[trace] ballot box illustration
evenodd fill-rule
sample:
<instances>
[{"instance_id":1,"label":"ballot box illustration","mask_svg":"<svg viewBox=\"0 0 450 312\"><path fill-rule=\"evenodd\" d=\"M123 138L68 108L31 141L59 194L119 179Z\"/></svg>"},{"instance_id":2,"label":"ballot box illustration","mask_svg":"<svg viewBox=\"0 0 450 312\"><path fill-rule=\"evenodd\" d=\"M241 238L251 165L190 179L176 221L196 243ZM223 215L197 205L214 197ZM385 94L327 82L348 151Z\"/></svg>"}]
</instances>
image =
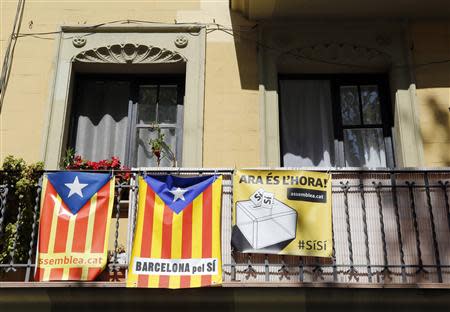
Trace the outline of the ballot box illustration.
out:
<instances>
[{"instance_id":1,"label":"ballot box illustration","mask_svg":"<svg viewBox=\"0 0 450 312\"><path fill-rule=\"evenodd\" d=\"M296 235L297 216L297 212L293 209L275 198L273 194L260 189L253 194L248 201L238 201L236 205L236 225L251 245L253 249L260 249L285 241L294 239Z\"/></svg>"}]
</instances>

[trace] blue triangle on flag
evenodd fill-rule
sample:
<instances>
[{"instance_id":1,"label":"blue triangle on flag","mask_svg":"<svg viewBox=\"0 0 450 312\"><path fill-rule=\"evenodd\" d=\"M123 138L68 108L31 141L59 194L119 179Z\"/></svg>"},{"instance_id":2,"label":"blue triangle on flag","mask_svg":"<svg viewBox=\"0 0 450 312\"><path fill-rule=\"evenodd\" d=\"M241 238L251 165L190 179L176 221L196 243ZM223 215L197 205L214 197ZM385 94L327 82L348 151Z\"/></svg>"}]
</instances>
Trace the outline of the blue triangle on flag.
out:
<instances>
[{"instance_id":1,"label":"blue triangle on flag","mask_svg":"<svg viewBox=\"0 0 450 312\"><path fill-rule=\"evenodd\" d=\"M187 206L210 185L217 179L216 175L209 176L191 177L183 178L170 175L165 175L161 176L146 176L145 179L146 182L171 210L178 214Z\"/></svg>"},{"instance_id":2,"label":"blue triangle on flag","mask_svg":"<svg viewBox=\"0 0 450 312\"><path fill-rule=\"evenodd\" d=\"M92 173L68 171L68 172L47 173L47 177L63 201L74 215L91 199L91 197L98 191L111 179L112 175L108 173L104 174L100 173Z\"/></svg>"}]
</instances>

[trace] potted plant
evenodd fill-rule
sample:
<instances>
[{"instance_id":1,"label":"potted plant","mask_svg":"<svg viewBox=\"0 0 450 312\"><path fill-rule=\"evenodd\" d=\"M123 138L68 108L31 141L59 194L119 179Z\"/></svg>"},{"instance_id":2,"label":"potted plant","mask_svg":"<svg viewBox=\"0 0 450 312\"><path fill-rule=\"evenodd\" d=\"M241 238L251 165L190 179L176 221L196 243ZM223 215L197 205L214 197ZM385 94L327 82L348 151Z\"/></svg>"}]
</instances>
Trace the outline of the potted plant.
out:
<instances>
[{"instance_id":1,"label":"potted plant","mask_svg":"<svg viewBox=\"0 0 450 312\"><path fill-rule=\"evenodd\" d=\"M164 143L165 145L164 138L165 136L161 131L160 127L158 125L154 125L152 129L156 130L157 133L156 138L152 138L149 140L149 144L151 148L151 150L153 154L156 158L157 165L159 168L162 156L161 153L163 146Z\"/></svg>"},{"instance_id":2,"label":"potted plant","mask_svg":"<svg viewBox=\"0 0 450 312\"><path fill-rule=\"evenodd\" d=\"M151 129L152 131L156 130L156 137L149 140L149 144L152 152L156 159L157 167L159 167L162 159L165 157L172 161L173 162L173 166L176 166L176 161L174 153L171 151L170 147L166 144L165 140L165 136L166 135L161 132L161 128L156 124L157 125L153 125Z\"/></svg>"}]
</instances>

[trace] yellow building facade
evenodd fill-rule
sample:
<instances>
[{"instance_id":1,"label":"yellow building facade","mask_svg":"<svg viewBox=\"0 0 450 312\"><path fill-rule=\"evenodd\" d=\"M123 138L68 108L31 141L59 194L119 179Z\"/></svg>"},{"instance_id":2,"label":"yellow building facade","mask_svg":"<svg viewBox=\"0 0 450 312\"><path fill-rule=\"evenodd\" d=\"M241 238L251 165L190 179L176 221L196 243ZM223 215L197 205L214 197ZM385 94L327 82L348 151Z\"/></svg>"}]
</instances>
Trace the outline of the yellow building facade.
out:
<instances>
[{"instance_id":1,"label":"yellow building facade","mask_svg":"<svg viewBox=\"0 0 450 312\"><path fill-rule=\"evenodd\" d=\"M100 74L154 75L177 74L184 78L184 113L182 126L181 161L176 165L187 167L277 167L285 165L280 115L280 77L302 75L342 75L349 76L382 74L388 86L389 107L392 123L387 126L392 139L392 160L380 164L386 167L450 167L450 23L445 14L445 1L432 1L425 12L418 6L402 11L401 7L362 9L353 8L337 22L339 15L333 8L305 7L290 5L285 1L191 1L89 1L24 1L20 19L20 30L12 40L7 85L2 89L1 134L1 158L11 154L31 162L44 160L47 168L57 168L66 148L70 145L70 118L75 100L75 82L79 73ZM17 8L18 1L1 1L1 57L5 58ZM146 59L137 65L136 57L143 46L153 46L181 56L183 64L168 65L164 60L150 61ZM107 53L125 53L129 60L102 62L98 60L77 62L77 56L118 44L117 50ZM330 165L343 167L352 164L344 160ZM187 40L187 46L177 44L177 40ZM74 39L86 42L76 47Z\"/></svg>"},{"instance_id":2,"label":"yellow building facade","mask_svg":"<svg viewBox=\"0 0 450 312\"><path fill-rule=\"evenodd\" d=\"M7 170L0 172L0 290L1 311L32 309L36 311L109 309L114 310L211 310L218 311L277 310L290 311L357 310L378 311L383 308L401 311L445 310L450 304L450 213L450 11L449 0L374 0L297 1L289 0L0 0L0 58L2 62L0 104L0 163L10 154L30 162L44 161L46 171L32 174L24 169L18 180ZM147 292L124 288L139 197L135 177L149 173L200 176L214 173L223 175L221 199L222 286L171 292L159 289ZM97 161L117 156L133 178L120 179L116 171L115 198L109 238L107 270L94 282L65 281L46 283L33 282L40 199L38 179L53 169L63 169L62 161L70 147L85 160ZM234 248L232 218L237 197L233 189L234 168L283 168L330 172L332 253L331 257L323 258L240 252ZM157 155L158 138L168 147L162 160Z\"/></svg>"}]
</instances>

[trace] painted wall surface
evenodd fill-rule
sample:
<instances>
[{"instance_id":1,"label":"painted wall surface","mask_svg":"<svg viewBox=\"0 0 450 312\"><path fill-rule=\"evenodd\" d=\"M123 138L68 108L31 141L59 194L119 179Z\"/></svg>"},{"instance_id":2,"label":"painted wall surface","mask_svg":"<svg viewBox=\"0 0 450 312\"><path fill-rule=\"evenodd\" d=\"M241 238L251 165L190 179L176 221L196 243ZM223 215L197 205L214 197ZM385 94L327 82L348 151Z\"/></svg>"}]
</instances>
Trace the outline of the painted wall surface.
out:
<instances>
[{"instance_id":1,"label":"painted wall surface","mask_svg":"<svg viewBox=\"0 0 450 312\"><path fill-rule=\"evenodd\" d=\"M212 167L241 166L255 166L259 164L259 115L256 88L249 89L242 85L236 58L237 44L232 32L216 30L214 25L207 25L211 30L207 38L205 85L203 166ZM39 34L20 37L17 41L11 73L1 115L0 136L0 160L10 154L21 157L30 162L42 160L43 154L43 140L48 124L47 118L50 107L50 100L53 88L53 78L58 48L57 34ZM231 30L232 20L228 0L212 1L205 0L149 1L61 1L30 1L26 1L20 32L26 34L57 32L60 26L69 25L95 25L103 23L118 26L125 20L140 20L133 25L151 25L151 22L168 23L218 23ZM16 10L17 1L1 1L1 58L3 59ZM246 72L256 80L256 48L244 45L240 51L250 64ZM240 23L251 24L242 19Z\"/></svg>"},{"instance_id":2,"label":"painted wall surface","mask_svg":"<svg viewBox=\"0 0 450 312\"><path fill-rule=\"evenodd\" d=\"M417 85L417 94L419 105L420 115L421 133L423 140L424 150L425 166L434 167L450 167L450 61L450 21L443 22L417 22L412 25L413 47L414 62L417 64L415 69Z\"/></svg>"}]
</instances>

